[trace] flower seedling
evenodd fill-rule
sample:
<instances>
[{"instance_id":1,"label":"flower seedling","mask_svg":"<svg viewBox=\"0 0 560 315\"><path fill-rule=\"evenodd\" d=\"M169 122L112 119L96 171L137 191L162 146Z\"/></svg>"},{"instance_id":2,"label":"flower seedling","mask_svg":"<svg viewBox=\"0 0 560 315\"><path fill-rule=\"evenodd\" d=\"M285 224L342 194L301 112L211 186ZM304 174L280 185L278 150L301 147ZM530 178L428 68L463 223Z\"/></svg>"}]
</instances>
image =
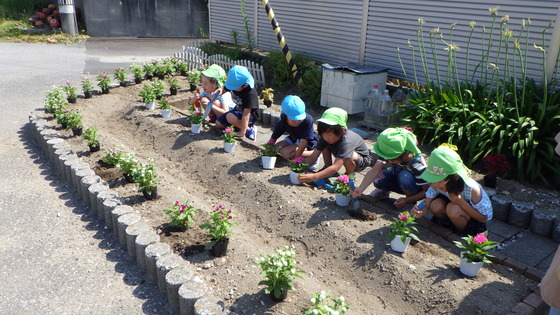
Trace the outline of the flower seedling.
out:
<instances>
[{"instance_id":1,"label":"flower seedling","mask_svg":"<svg viewBox=\"0 0 560 315\"><path fill-rule=\"evenodd\" d=\"M148 160L152 163L142 164L135 164L134 168L130 171L134 181L139 184L138 192L144 192L149 194L157 188L157 182L160 180L155 171L155 165L152 158Z\"/></svg>"},{"instance_id":2,"label":"flower seedling","mask_svg":"<svg viewBox=\"0 0 560 315\"><path fill-rule=\"evenodd\" d=\"M203 112L197 109L191 112L193 113L188 118L191 124L196 125L202 125L202 124L204 121Z\"/></svg>"},{"instance_id":3,"label":"flower seedling","mask_svg":"<svg viewBox=\"0 0 560 315\"><path fill-rule=\"evenodd\" d=\"M106 72L100 72L97 77L98 86L103 90L107 90L109 87L110 82L111 84L111 79L109 74Z\"/></svg>"},{"instance_id":4,"label":"flower seedling","mask_svg":"<svg viewBox=\"0 0 560 315\"><path fill-rule=\"evenodd\" d=\"M159 101L160 109L165 110L170 110L171 108L171 107L170 103L168 99L162 99L160 100Z\"/></svg>"},{"instance_id":5,"label":"flower seedling","mask_svg":"<svg viewBox=\"0 0 560 315\"><path fill-rule=\"evenodd\" d=\"M65 92L66 92L68 100L69 99L74 99L77 97L76 94L76 87L74 87L70 81L66 81L66 85L64 87Z\"/></svg>"},{"instance_id":6,"label":"flower seedling","mask_svg":"<svg viewBox=\"0 0 560 315\"><path fill-rule=\"evenodd\" d=\"M137 165L138 165L138 161L136 158L134 153L126 153L121 155L120 155L118 160L115 166L120 169L121 173L124 175L133 175L133 170L138 168Z\"/></svg>"},{"instance_id":7,"label":"flower seedling","mask_svg":"<svg viewBox=\"0 0 560 315\"><path fill-rule=\"evenodd\" d=\"M170 89L178 89L179 85L178 79L171 75L167 75L166 78L169 84Z\"/></svg>"},{"instance_id":8,"label":"flower seedling","mask_svg":"<svg viewBox=\"0 0 560 315\"><path fill-rule=\"evenodd\" d=\"M222 137L225 143L233 143L237 142L237 138L236 138L234 130L232 126L230 126L224 130L224 132L222 135Z\"/></svg>"},{"instance_id":9,"label":"flower seedling","mask_svg":"<svg viewBox=\"0 0 560 315\"><path fill-rule=\"evenodd\" d=\"M344 174L339 176L335 178L329 178L330 181L333 182L333 189L334 193L338 193L346 196L349 195L351 190L350 185L350 180L354 180L355 174L353 173L349 175Z\"/></svg>"},{"instance_id":10,"label":"flower seedling","mask_svg":"<svg viewBox=\"0 0 560 315\"><path fill-rule=\"evenodd\" d=\"M187 201L182 204L179 203L177 200L174 205L169 209L164 209L163 212L171 217L171 221L168 226L187 229L191 227L194 223L194 217L198 209L193 207L194 201L190 203Z\"/></svg>"},{"instance_id":11,"label":"flower seedling","mask_svg":"<svg viewBox=\"0 0 560 315\"><path fill-rule=\"evenodd\" d=\"M490 156L492 155L490 155L483 158L482 160L484 163L486 171L487 170L489 174L500 175L504 173L510 169L511 168L511 164L506 158L504 155L499 154L497 155Z\"/></svg>"},{"instance_id":12,"label":"flower seedling","mask_svg":"<svg viewBox=\"0 0 560 315\"><path fill-rule=\"evenodd\" d=\"M211 242L205 246L205 250L209 250L217 243L223 241L233 234L232 227L238 225L232 221L236 216L233 214L231 209L227 209L227 211L223 205L216 205L218 206L213 206L213 210L208 219L209 222L201 224L200 228L208 230L209 234L207 235L211 240Z\"/></svg>"},{"instance_id":13,"label":"flower seedling","mask_svg":"<svg viewBox=\"0 0 560 315\"><path fill-rule=\"evenodd\" d=\"M132 64L130 67L130 69L132 72L135 79L142 79L143 77L143 71L142 66L136 64Z\"/></svg>"},{"instance_id":14,"label":"flower seedling","mask_svg":"<svg viewBox=\"0 0 560 315\"><path fill-rule=\"evenodd\" d=\"M139 93L139 95L145 103L150 103L155 101L156 97L156 95L152 85L148 83L145 83Z\"/></svg>"},{"instance_id":15,"label":"flower seedling","mask_svg":"<svg viewBox=\"0 0 560 315\"><path fill-rule=\"evenodd\" d=\"M461 237L464 242L460 241L454 241L455 245L459 248L466 250L466 254L465 252L462 257L466 258L468 263L475 262L492 263L487 257L494 257L487 252L500 244L497 242L489 241L486 233L480 233L474 236L470 235L466 237Z\"/></svg>"},{"instance_id":16,"label":"flower seedling","mask_svg":"<svg viewBox=\"0 0 560 315\"><path fill-rule=\"evenodd\" d=\"M90 126L84 131L82 135L83 139L87 141L88 145L91 147L95 147L99 145L99 141L97 138L97 133L98 129L96 127Z\"/></svg>"},{"instance_id":17,"label":"flower seedling","mask_svg":"<svg viewBox=\"0 0 560 315\"><path fill-rule=\"evenodd\" d=\"M124 68L120 67L116 69L115 68L114 76L117 81L122 85L126 84L127 76L127 74Z\"/></svg>"},{"instance_id":18,"label":"flower seedling","mask_svg":"<svg viewBox=\"0 0 560 315\"><path fill-rule=\"evenodd\" d=\"M273 157L279 155L278 148L279 147L274 144L266 143L267 144L263 144L263 149L260 149L260 152L262 156Z\"/></svg>"},{"instance_id":19,"label":"flower seedling","mask_svg":"<svg viewBox=\"0 0 560 315\"><path fill-rule=\"evenodd\" d=\"M266 285L265 293L269 294L272 292L277 299L283 293L293 289L293 281L295 277L302 279L301 275L304 271L296 269L297 265L295 258L296 255L293 246L286 246L282 249L277 246L276 252L265 256L262 255L251 263L257 264L262 269L261 276L267 279L259 282L259 285Z\"/></svg>"},{"instance_id":20,"label":"flower seedling","mask_svg":"<svg viewBox=\"0 0 560 315\"><path fill-rule=\"evenodd\" d=\"M267 89L263 89L260 94L260 97L262 100L273 101L274 97L274 90L271 88L265 88Z\"/></svg>"},{"instance_id":21,"label":"flower seedling","mask_svg":"<svg viewBox=\"0 0 560 315\"><path fill-rule=\"evenodd\" d=\"M116 166L120 160L121 158L125 153L123 149L119 147L113 147L113 148L105 150L105 156L100 160L103 162L107 164L112 166Z\"/></svg>"},{"instance_id":22,"label":"flower seedling","mask_svg":"<svg viewBox=\"0 0 560 315\"><path fill-rule=\"evenodd\" d=\"M391 241L398 235L405 244L407 236L417 241L420 241L418 237L411 232L418 232L417 228L411 225L416 224L415 217L408 212L401 212L395 219L394 217L394 222L389 226L390 230L389 237Z\"/></svg>"},{"instance_id":23,"label":"flower seedling","mask_svg":"<svg viewBox=\"0 0 560 315\"><path fill-rule=\"evenodd\" d=\"M302 174L304 171L304 169L309 165L305 163L304 164L305 158L303 157L298 157L288 161L289 165L291 169L294 173Z\"/></svg>"},{"instance_id":24,"label":"flower seedling","mask_svg":"<svg viewBox=\"0 0 560 315\"><path fill-rule=\"evenodd\" d=\"M313 297L310 301L311 308L303 308L302 312L307 315L326 315L337 314L342 315L346 313L349 309L349 305L343 296L336 298L330 298L330 291L322 291L319 293L314 293Z\"/></svg>"}]
</instances>

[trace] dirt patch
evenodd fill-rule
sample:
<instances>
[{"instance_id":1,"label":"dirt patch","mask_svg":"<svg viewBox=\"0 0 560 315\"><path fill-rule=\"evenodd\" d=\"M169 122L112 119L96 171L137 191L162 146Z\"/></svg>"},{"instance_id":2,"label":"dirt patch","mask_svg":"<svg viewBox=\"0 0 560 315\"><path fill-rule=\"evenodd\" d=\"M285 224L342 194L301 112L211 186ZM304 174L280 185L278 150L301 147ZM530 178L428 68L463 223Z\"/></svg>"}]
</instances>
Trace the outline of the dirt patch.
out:
<instances>
[{"instance_id":1,"label":"dirt patch","mask_svg":"<svg viewBox=\"0 0 560 315\"><path fill-rule=\"evenodd\" d=\"M275 170L261 170L258 152L241 142L233 153L224 153L221 140L215 132L207 130L197 135L191 135L184 115L174 112L169 120L161 118L159 111L146 111L138 98L139 86L113 88L109 94L95 96L91 99L79 99L76 107L82 111L86 125L98 127L102 148L123 145L128 152L134 152L143 163L148 158L155 159L160 180L158 200L146 201L137 190L137 184L127 183L116 170L100 166L98 162L105 152L89 153L86 143L63 131L74 150L129 204L161 235L163 241L171 244L174 251L196 266L198 275L209 285L212 293L224 299L230 310L240 314L296 314L308 304L313 292L330 289L334 296L343 295L350 305L350 314L397 313L403 314L426 313L468 313L501 314L510 309L536 288L536 283L501 265L487 265L476 279L464 278L459 271L459 250L440 237L419 226L421 242L413 245L403 254L392 252L388 244L388 225L396 213L393 209L364 205L376 215L368 220L359 220L349 215L350 206L346 208L337 207L331 194L313 187L291 185L288 178L289 170L286 161L278 161ZM296 290L290 292L286 302L273 303L258 284L260 270L249 262L261 254L273 253L275 247L289 244L295 247L300 268L306 272L303 280L295 280ZM199 249L208 242L198 225L206 219L213 205L218 204L233 210L238 216L233 238L230 242L227 257L214 258ZM177 201L194 201L199 210L195 227L185 232L169 230L166 225L170 220L162 211ZM178 97L189 95L185 90Z\"/></svg>"}]
</instances>

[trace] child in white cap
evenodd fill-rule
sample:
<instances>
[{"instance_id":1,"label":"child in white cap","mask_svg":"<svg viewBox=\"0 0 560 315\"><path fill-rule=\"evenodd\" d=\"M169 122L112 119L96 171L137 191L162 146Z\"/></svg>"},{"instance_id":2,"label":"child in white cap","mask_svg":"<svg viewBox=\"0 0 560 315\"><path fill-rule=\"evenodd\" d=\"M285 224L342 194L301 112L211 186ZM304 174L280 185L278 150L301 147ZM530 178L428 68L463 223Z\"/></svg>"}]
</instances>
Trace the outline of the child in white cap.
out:
<instances>
[{"instance_id":1,"label":"child in white cap","mask_svg":"<svg viewBox=\"0 0 560 315\"><path fill-rule=\"evenodd\" d=\"M314 121L312 116L306 113L305 103L297 96L287 95L282 102L281 118L276 124L268 144L275 144L280 148L279 153L285 159L293 159L299 157L308 157L316 147L318 141L314 128ZM277 139L287 132L288 136L279 142L276 143Z\"/></svg>"},{"instance_id":2,"label":"child in white cap","mask_svg":"<svg viewBox=\"0 0 560 315\"><path fill-rule=\"evenodd\" d=\"M256 141L257 129L254 123L259 119L259 105L257 92L254 88L254 79L246 67L236 65L229 70L225 86L226 90L230 91L236 96L240 98L240 106L221 115L216 119L216 128L224 129L231 125L235 127L239 130L236 136L241 137L245 136L251 140Z\"/></svg>"}]
</instances>

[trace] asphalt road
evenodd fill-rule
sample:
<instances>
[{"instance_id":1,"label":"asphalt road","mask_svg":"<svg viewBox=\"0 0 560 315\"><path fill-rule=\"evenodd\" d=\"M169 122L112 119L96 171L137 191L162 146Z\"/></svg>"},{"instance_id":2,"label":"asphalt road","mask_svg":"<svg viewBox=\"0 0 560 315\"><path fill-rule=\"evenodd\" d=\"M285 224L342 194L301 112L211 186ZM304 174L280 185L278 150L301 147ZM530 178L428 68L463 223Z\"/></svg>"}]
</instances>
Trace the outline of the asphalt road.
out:
<instances>
[{"instance_id":1,"label":"asphalt road","mask_svg":"<svg viewBox=\"0 0 560 315\"><path fill-rule=\"evenodd\" d=\"M71 189L59 176L30 135L27 116L35 109L43 106L44 91L67 80L79 85L81 73L113 72L115 67L166 56L180 50L186 39L93 39L84 44L67 45L24 44L0 42L0 67L2 74L0 81L0 195L0 314L170 314L164 295L152 283L145 281L145 275L118 245L118 240L94 218L88 216Z\"/></svg>"}]
</instances>

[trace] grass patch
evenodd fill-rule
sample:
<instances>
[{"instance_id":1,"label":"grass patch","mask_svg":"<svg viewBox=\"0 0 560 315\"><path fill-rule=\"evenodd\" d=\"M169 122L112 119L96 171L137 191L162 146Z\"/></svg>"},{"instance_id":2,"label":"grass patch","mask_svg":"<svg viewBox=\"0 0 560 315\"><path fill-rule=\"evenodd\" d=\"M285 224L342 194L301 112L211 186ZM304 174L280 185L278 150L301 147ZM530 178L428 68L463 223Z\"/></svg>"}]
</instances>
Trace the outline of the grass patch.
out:
<instances>
[{"instance_id":1,"label":"grass patch","mask_svg":"<svg viewBox=\"0 0 560 315\"><path fill-rule=\"evenodd\" d=\"M38 29L32 29L29 23L19 20L5 19L0 21L0 41L35 43L60 44L74 44L83 42L89 37L86 35L77 35L73 36L63 33L54 34L47 31L40 33Z\"/></svg>"}]
</instances>

